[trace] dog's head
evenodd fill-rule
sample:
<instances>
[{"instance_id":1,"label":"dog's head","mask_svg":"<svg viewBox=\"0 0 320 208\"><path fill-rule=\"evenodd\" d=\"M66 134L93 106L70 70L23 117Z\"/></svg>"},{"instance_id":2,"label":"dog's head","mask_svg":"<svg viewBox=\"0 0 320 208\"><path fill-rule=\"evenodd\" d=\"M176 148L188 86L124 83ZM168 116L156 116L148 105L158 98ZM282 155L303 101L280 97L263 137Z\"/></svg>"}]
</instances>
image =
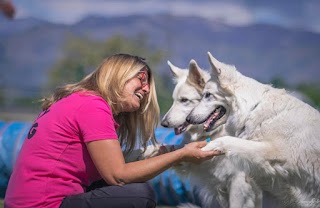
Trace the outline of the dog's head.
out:
<instances>
[{"instance_id":1,"label":"dog's head","mask_svg":"<svg viewBox=\"0 0 320 208\"><path fill-rule=\"evenodd\" d=\"M174 129L176 135L180 134L186 131L191 131L195 128L200 128L189 124L186 120L187 117L195 106L200 102L205 84L210 78L210 74L199 67L195 60L191 60L189 64L189 69L182 69L174 66L171 62L167 61L173 75L176 86L175 86L172 97L173 97L173 103L171 107L167 113L166 113L161 122L162 126Z\"/></svg>"},{"instance_id":2,"label":"dog's head","mask_svg":"<svg viewBox=\"0 0 320 208\"><path fill-rule=\"evenodd\" d=\"M232 102L232 97L234 84L237 77L237 72L234 66L231 66L220 62L212 56L210 52L208 52L209 61L212 69L211 76L210 80L206 84L203 91L203 95L201 100L199 104L195 107L187 117L186 122L194 124L203 124L204 129L207 133L215 130L222 125L226 123L230 113Z\"/></svg>"}]
</instances>

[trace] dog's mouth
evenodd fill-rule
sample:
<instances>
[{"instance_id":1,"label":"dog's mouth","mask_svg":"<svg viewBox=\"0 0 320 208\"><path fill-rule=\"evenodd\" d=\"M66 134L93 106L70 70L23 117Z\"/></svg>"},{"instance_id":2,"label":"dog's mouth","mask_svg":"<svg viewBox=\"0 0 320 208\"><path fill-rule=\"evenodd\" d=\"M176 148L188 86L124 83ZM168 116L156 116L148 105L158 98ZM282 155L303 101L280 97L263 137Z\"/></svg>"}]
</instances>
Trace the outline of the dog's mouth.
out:
<instances>
[{"instance_id":1,"label":"dog's mouth","mask_svg":"<svg viewBox=\"0 0 320 208\"><path fill-rule=\"evenodd\" d=\"M218 106L209 116L206 120L203 125L204 126L204 130L207 132L213 129L214 126L217 121L223 117L226 113L226 108L225 108L222 106Z\"/></svg>"},{"instance_id":2,"label":"dog's mouth","mask_svg":"<svg viewBox=\"0 0 320 208\"><path fill-rule=\"evenodd\" d=\"M178 135L186 131L187 128L190 124L188 122L184 122L183 124L178 127L174 128L174 131L176 135Z\"/></svg>"}]
</instances>

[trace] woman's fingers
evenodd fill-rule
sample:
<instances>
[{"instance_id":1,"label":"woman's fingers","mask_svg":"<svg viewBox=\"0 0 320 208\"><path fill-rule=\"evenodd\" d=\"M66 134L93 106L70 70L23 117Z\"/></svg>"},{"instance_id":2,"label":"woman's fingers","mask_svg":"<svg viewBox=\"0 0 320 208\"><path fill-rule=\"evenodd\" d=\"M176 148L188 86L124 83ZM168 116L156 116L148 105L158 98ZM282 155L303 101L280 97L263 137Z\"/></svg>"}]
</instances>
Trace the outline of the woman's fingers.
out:
<instances>
[{"instance_id":1,"label":"woman's fingers","mask_svg":"<svg viewBox=\"0 0 320 208\"><path fill-rule=\"evenodd\" d=\"M207 145L208 143L208 142L204 140L205 141L202 141L198 142L199 149L200 148L201 148Z\"/></svg>"}]
</instances>

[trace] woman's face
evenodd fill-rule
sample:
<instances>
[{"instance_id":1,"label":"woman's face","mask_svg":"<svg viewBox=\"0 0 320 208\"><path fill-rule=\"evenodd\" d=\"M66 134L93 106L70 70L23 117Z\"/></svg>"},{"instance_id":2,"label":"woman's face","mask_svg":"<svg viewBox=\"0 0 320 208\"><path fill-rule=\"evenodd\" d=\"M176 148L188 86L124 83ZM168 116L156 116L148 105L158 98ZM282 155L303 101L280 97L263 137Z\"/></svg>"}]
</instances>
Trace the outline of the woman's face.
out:
<instances>
[{"instance_id":1,"label":"woman's face","mask_svg":"<svg viewBox=\"0 0 320 208\"><path fill-rule=\"evenodd\" d=\"M137 110L140 108L140 104L143 99L148 95L150 91L148 75L146 69L142 69L136 76L129 80L127 82L125 85L123 90L124 100L122 112L132 112Z\"/></svg>"}]
</instances>

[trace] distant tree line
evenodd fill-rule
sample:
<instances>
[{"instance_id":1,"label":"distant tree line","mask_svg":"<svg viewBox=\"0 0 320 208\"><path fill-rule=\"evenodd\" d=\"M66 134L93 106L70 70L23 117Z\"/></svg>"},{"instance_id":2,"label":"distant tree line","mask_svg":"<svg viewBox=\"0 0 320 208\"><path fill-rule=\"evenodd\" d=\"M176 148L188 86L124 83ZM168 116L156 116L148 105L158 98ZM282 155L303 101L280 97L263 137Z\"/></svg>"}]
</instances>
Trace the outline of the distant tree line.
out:
<instances>
[{"instance_id":1,"label":"distant tree line","mask_svg":"<svg viewBox=\"0 0 320 208\"><path fill-rule=\"evenodd\" d=\"M48 76L48 84L44 88L46 92L51 92L58 86L68 83L73 83L78 81L91 72L100 64L103 59L113 54L120 53L128 53L146 58L148 64L153 71L157 89L157 94L161 112L166 112L172 104L171 94L172 90L168 84L168 79L172 79L161 74L156 70L158 65L166 58L166 54L162 50L151 48L147 43L147 38L142 34L141 34L131 40L120 35L116 35L104 41L89 40L88 38L78 37L71 35L66 39L63 50L63 58L53 65Z\"/></svg>"},{"instance_id":2,"label":"distant tree line","mask_svg":"<svg viewBox=\"0 0 320 208\"><path fill-rule=\"evenodd\" d=\"M276 77L272 79L270 83L275 87L278 88L282 88L286 89L290 91L293 91L301 93L307 100L303 99L301 100L303 100L314 107L318 109L320 109L320 83L301 83L297 85L294 86L290 85L283 80L282 78Z\"/></svg>"},{"instance_id":3,"label":"distant tree line","mask_svg":"<svg viewBox=\"0 0 320 208\"><path fill-rule=\"evenodd\" d=\"M16 98L8 103L4 89L0 87L0 107L6 106L31 110L38 112L40 109L39 99L44 95L48 95L53 92L56 87L69 83L73 83L78 81L91 72L99 65L104 58L116 53L127 53L140 56L146 58L148 63L152 69L154 74L161 113L164 114L170 107L172 103L172 95L173 85L171 75L160 74L157 68L170 55L159 49L153 48L147 44L147 37L143 34L142 34L130 39L120 35L116 35L108 39L101 41L92 40L85 37L80 37L70 34L69 33L64 45L62 59L58 60L52 67L48 75L48 80L46 85L39 89L39 92L35 92L36 96L34 97L22 97ZM290 86L281 78L277 77L269 81L273 86L279 88L284 88L302 93L305 96L311 101L308 103L319 109L320 109L320 83L302 83L296 86Z\"/></svg>"},{"instance_id":4,"label":"distant tree line","mask_svg":"<svg viewBox=\"0 0 320 208\"><path fill-rule=\"evenodd\" d=\"M165 52L159 49L151 48L147 43L147 38L143 33L134 38L130 39L120 35L116 35L103 41L98 41L83 37L77 37L71 34L70 34L66 40L63 50L63 58L55 63L48 76L48 84L44 88L46 92L51 91L56 87L62 84L76 82L96 68L104 58L116 53L127 53L137 55L146 58L148 63L154 72L159 104L160 105L161 113L164 114L170 107L172 103L172 95L173 85L171 79L170 74L166 75L161 74L156 70L160 63L164 61L164 59L169 57L169 54L165 54ZM284 88L302 93L305 96L310 100L309 104L311 104L315 107L320 108L320 85L315 83L303 83L296 86L289 86L282 78L276 77L270 81L273 86L279 88Z\"/></svg>"}]
</instances>

